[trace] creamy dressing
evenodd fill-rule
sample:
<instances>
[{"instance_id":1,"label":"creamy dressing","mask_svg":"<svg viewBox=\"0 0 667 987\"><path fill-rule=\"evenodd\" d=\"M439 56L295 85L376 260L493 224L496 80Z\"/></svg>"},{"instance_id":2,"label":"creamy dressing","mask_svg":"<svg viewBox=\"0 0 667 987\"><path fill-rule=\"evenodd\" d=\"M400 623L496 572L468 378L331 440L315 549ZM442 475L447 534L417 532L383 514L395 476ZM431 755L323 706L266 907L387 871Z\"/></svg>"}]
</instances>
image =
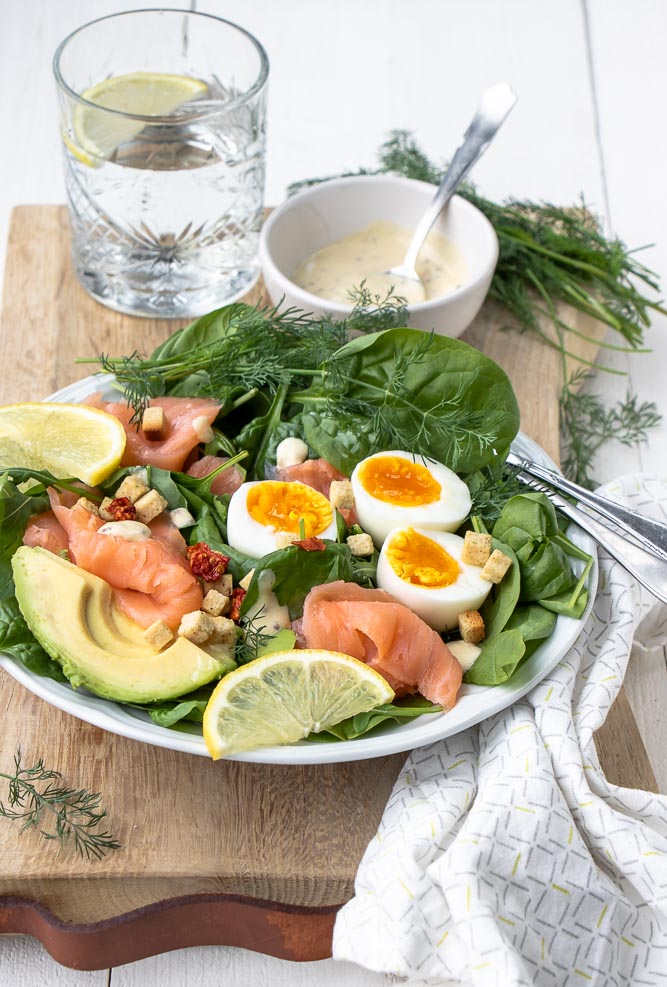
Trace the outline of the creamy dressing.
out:
<instances>
[{"instance_id":1,"label":"creamy dressing","mask_svg":"<svg viewBox=\"0 0 667 987\"><path fill-rule=\"evenodd\" d=\"M276 579L275 573L268 569L263 571L257 576L258 598L254 606L250 608L246 616L246 620L251 621L258 616L258 626L262 626L267 633L277 632L282 629L289 628L291 624L288 608L280 604L272 590Z\"/></svg>"},{"instance_id":2,"label":"creamy dressing","mask_svg":"<svg viewBox=\"0 0 667 987\"><path fill-rule=\"evenodd\" d=\"M393 284L396 293L412 302L441 297L448 294L463 284L467 276L467 265L459 247L440 234L432 231L421 249L416 267L424 288L410 284L407 279L398 279L385 273L402 262L414 232L393 222L380 220L313 253L295 271L291 279L302 288L329 301L347 304L351 302L350 291L364 281L371 294L384 298Z\"/></svg>"}]
</instances>

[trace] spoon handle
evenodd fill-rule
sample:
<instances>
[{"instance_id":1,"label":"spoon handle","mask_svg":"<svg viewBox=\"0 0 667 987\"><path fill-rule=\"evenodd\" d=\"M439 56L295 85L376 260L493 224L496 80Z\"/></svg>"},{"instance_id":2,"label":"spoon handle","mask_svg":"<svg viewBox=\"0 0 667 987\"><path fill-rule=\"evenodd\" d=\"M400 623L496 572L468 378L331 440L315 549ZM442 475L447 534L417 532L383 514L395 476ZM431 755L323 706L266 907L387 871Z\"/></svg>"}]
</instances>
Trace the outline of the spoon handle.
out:
<instances>
[{"instance_id":1,"label":"spoon handle","mask_svg":"<svg viewBox=\"0 0 667 987\"><path fill-rule=\"evenodd\" d=\"M485 91L476 114L464 135L463 141L456 151L445 173L431 205L416 227L402 266L414 269L419 252L434 222L457 188L489 145L500 127L517 101L516 95L508 83L501 83Z\"/></svg>"}]
</instances>

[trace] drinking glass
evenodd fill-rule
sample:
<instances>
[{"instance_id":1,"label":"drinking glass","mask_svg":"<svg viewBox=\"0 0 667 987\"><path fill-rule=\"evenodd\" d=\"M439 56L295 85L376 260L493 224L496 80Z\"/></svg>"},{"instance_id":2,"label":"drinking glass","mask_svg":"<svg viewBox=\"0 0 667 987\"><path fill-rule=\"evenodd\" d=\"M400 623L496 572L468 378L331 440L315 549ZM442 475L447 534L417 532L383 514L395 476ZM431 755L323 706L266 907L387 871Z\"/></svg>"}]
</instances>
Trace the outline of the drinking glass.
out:
<instances>
[{"instance_id":1,"label":"drinking glass","mask_svg":"<svg viewBox=\"0 0 667 987\"><path fill-rule=\"evenodd\" d=\"M182 10L156 9L132 11L100 18L76 30L60 44L53 61L59 96L67 194L72 230L73 262L78 280L94 298L112 308L135 315L170 317L196 316L242 297L258 278L257 244L262 217L265 163L265 127L268 60L262 45L243 28L215 16Z\"/></svg>"}]
</instances>

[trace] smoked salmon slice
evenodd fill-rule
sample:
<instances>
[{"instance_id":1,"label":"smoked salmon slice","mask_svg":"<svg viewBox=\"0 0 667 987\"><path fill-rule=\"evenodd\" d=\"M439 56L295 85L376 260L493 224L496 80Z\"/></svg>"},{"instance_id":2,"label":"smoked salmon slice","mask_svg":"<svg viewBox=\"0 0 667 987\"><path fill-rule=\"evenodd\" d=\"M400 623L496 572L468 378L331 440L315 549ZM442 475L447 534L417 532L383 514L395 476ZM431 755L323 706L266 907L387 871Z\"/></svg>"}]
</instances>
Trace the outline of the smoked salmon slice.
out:
<instances>
[{"instance_id":1,"label":"smoked salmon slice","mask_svg":"<svg viewBox=\"0 0 667 987\"><path fill-rule=\"evenodd\" d=\"M325 459L319 459L308 459L301 463L286 467L276 468L274 479L281 481L296 481L306 484L329 498L331 481L347 479L344 475Z\"/></svg>"},{"instance_id":2,"label":"smoked salmon slice","mask_svg":"<svg viewBox=\"0 0 667 987\"><path fill-rule=\"evenodd\" d=\"M340 651L367 663L386 679L398 695L419 691L424 697L448 710L455 705L462 678L461 667L437 633L412 611L384 591L364 588L353 583L336 581L314 587L306 597L301 629L308 648Z\"/></svg>"},{"instance_id":3,"label":"smoked salmon slice","mask_svg":"<svg viewBox=\"0 0 667 987\"><path fill-rule=\"evenodd\" d=\"M170 531L167 521L153 525L154 538L141 542L131 542L123 538L98 534L98 529L105 522L78 505L68 509L53 499L54 513L67 536L71 559L80 567L104 579L113 587L119 607L142 627L148 627L157 620L161 620L173 630L177 629L183 614L200 609L203 597L202 591L181 549L184 542L178 530Z\"/></svg>"},{"instance_id":4,"label":"smoked salmon slice","mask_svg":"<svg viewBox=\"0 0 667 987\"><path fill-rule=\"evenodd\" d=\"M69 538L52 511L46 511L31 518L24 533L23 544L32 547L41 547L55 554L68 549L69 545Z\"/></svg>"},{"instance_id":5,"label":"smoked salmon slice","mask_svg":"<svg viewBox=\"0 0 667 987\"><path fill-rule=\"evenodd\" d=\"M230 494L235 492L244 483L244 475L236 466L232 466L218 475L211 483L211 492L216 495ZM197 478L201 478L207 476L221 466L230 457L222 457L205 455L187 468L187 475Z\"/></svg>"},{"instance_id":6,"label":"smoked salmon slice","mask_svg":"<svg viewBox=\"0 0 667 987\"><path fill-rule=\"evenodd\" d=\"M166 436L163 440L152 441L145 438L142 432L129 423L134 411L123 402L106 402L101 399L101 395L97 393L90 396L85 403L115 416L124 426L127 438L126 446L121 465L126 466L150 464L166 470L181 471L189 454L201 441L192 424L198 418L204 418L211 425L219 413L221 405L211 399L169 397L152 399L149 406L164 408L166 424Z\"/></svg>"}]
</instances>

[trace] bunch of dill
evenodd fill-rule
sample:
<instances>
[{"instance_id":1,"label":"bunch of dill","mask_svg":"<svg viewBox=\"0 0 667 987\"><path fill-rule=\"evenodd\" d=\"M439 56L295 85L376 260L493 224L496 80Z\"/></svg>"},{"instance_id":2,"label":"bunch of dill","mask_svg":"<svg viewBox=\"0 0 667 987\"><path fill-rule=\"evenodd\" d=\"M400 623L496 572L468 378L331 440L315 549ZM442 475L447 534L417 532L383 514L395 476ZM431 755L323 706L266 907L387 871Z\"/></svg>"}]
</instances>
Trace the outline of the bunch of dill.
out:
<instances>
[{"instance_id":1,"label":"bunch of dill","mask_svg":"<svg viewBox=\"0 0 667 987\"><path fill-rule=\"evenodd\" d=\"M621 345L603 341L602 348L640 351L652 311L666 313L658 302L642 293L658 291L658 278L617 238L608 238L583 202L574 208L564 208L547 203L510 200L500 205L482 196L468 183L457 191L476 206L493 225L499 240L499 258L489 294L506 308L513 322L522 330L537 333L547 344L559 350L563 359L564 382L560 405L565 470L574 480L592 486L593 453L612 438L632 446L646 440L646 432L661 420L654 402L639 403L632 393L608 409L598 396L578 389L588 373L566 374L567 333L582 334L558 315L562 302L606 325L620 337ZM380 149L378 168L357 170L347 175L393 173L438 185L445 167L432 161L421 149L409 131L395 129ZM326 179L314 179L290 185L290 193ZM554 334L545 334L544 323L553 325Z\"/></svg>"}]
</instances>

